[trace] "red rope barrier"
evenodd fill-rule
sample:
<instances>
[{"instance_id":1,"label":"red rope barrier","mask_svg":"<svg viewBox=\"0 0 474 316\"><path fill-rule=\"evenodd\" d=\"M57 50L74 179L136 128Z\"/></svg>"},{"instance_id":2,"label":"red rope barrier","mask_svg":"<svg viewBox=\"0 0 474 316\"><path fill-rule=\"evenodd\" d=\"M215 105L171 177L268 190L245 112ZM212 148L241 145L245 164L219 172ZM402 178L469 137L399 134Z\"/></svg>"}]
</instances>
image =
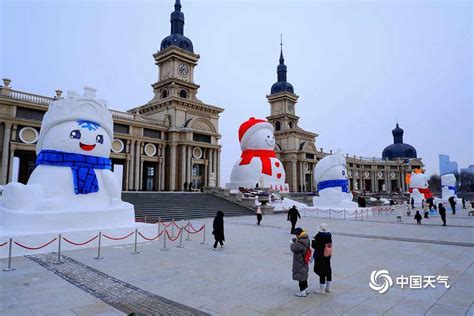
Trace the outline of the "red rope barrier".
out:
<instances>
[{"instance_id":1,"label":"red rope barrier","mask_svg":"<svg viewBox=\"0 0 474 316\"><path fill-rule=\"evenodd\" d=\"M47 243L41 246L37 247L29 247L21 244L15 241L13 242L17 245L25 249L30 250L37 250L45 247L57 240L57 237L56 237Z\"/></svg>"},{"instance_id":2,"label":"red rope barrier","mask_svg":"<svg viewBox=\"0 0 474 316\"><path fill-rule=\"evenodd\" d=\"M9 242L4 242L6 243L0 244L0 247L4 246Z\"/></svg>"},{"instance_id":3,"label":"red rope barrier","mask_svg":"<svg viewBox=\"0 0 474 316\"><path fill-rule=\"evenodd\" d=\"M190 222L189 224L190 228L195 232L193 233L196 233L200 231L204 228L204 225L198 230L195 228L194 227Z\"/></svg>"},{"instance_id":4,"label":"red rope barrier","mask_svg":"<svg viewBox=\"0 0 474 316\"><path fill-rule=\"evenodd\" d=\"M94 237L90 239L85 242L81 243L77 243L70 240L64 237L62 237L63 240L73 245L78 246L86 245L87 244L98 238L99 235L98 235L94 236Z\"/></svg>"},{"instance_id":5,"label":"red rope barrier","mask_svg":"<svg viewBox=\"0 0 474 316\"><path fill-rule=\"evenodd\" d=\"M174 241L177 240L182 232L183 229L180 229L178 235L173 239L169 234L167 230L164 230L166 233L170 241Z\"/></svg>"},{"instance_id":6,"label":"red rope barrier","mask_svg":"<svg viewBox=\"0 0 474 316\"><path fill-rule=\"evenodd\" d=\"M184 227L184 230L189 233L191 234L195 234L198 233L204 229L204 224L199 230L195 230L192 226L193 225L188 225L192 227L189 227L195 231L193 232L192 232L186 229L186 227Z\"/></svg>"},{"instance_id":7,"label":"red rope barrier","mask_svg":"<svg viewBox=\"0 0 474 316\"><path fill-rule=\"evenodd\" d=\"M127 235L123 237L119 237L119 238L108 236L104 234L102 234L102 236L108 239L113 240L122 240L127 238L133 234L135 232L132 232Z\"/></svg>"},{"instance_id":8,"label":"red rope barrier","mask_svg":"<svg viewBox=\"0 0 474 316\"><path fill-rule=\"evenodd\" d=\"M148 238L141 233L139 231L138 233L142 238L148 241L152 241L157 239L158 238L163 234L164 230L162 231L158 234L158 235L153 238Z\"/></svg>"},{"instance_id":9,"label":"red rope barrier","mask_svg":"<svg viewBox=\"0 0 474 316\"><path fill-rule=\"evenodd\" d=\"M176 223L174 220L172 223L176 228L180 229L180 228Z\"/></svg>"},{"instance_id":10,"label":"red rope barrier","mask_svg":"<svg viewBox=\"0 0 474 316\"><path fill-rule=\"evenodd\" d=\"M164 227L168 227L172 225L172 222L168 223L168 225L164 224L166 223L162 221L163 222L161 222Z\"/></svg>"}]
</instances>

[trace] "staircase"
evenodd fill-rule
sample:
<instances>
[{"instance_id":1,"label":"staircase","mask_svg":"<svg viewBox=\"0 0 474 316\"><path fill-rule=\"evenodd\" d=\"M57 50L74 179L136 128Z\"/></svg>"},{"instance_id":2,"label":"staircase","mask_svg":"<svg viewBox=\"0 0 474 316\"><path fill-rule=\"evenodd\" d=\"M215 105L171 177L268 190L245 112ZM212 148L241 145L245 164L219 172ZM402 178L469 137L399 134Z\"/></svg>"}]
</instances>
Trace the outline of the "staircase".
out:
<instances>
[{"instance_id":1,"label":"staircase","mask_svg":"<svg viewBox=\"0 0 474 316\"><path fill-rule=\"evenodd\" d=\"M256 214L251 210L227 200L205 193L154 192L122 192L122 199L132 204L135 206L135 217L142 222L146 216L146 222L155 223L160 216L163 221L168 221L172 219L179 220L214 217L219 210L223 211L226 217L233 216L242 216Z\"/></svg>"}]
</instances>

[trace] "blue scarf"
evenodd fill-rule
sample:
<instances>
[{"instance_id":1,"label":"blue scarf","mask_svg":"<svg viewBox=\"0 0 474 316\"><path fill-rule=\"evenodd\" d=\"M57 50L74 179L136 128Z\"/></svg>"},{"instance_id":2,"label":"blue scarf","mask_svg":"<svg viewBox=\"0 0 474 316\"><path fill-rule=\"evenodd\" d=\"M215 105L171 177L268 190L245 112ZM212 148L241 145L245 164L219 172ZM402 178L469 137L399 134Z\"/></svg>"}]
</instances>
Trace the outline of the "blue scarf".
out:
<instances>
[{"instance_id":1,"label":"blue scarf","mask_svg":"<svg viewBox=\"0 0 474 316\"><path fill-rule=\"evenodd\" d=\"M94 169L104 169L111 170L112 168L111 160L107 158L86 155L64 152L53 150L42 150L38 155L36 162L36 166L41 165L47 165L63 167L70 167L73 174L73 178L75 194L87 194L99 191L98 182Z\"/></svg>"},{"instance_id":2,"label":"blue scarf","mask_svg":"<svg viewBox=\"0 0 474 316\"><path fill-rule=\"evenodd\" d=\"M341 187L342 191L343 192L348 193L349 191L349 183L347 179L342 179L338 180L328 180L319 182L317 187L318 191L328 188L339 187Z\"/></svg>"},{"instance_id":3,"label":"blue scarf","mask_svg":"<svg viewBox=\"0 0 474 316\"><path fill-rule=\"evenodd\" d=\"M444 185L443 187L447 187L449 190L453 190L454 192L454 194L456 194L456 190L457 192L456 187L457 186L448 186Z\"/></svg>"}]
</instances>

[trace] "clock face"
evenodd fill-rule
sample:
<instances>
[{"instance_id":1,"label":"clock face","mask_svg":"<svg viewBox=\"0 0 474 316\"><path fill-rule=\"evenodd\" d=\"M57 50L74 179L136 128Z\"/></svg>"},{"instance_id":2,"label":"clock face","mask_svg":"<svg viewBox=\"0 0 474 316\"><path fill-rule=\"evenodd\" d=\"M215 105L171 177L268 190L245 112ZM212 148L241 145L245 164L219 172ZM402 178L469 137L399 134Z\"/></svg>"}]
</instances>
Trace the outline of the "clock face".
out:
<instances>
[{"instance_id":1,"label":"clock face","mask_svg":"<svg viewBox=\"0 0 474 316\"><path fill-rule=\"evenodd\" d=\"M288 109L289 111L293 111L294 107L295 106L291 103L288 104Z\"/></svg>"},{"instance_id":2,"label":"clock face","mask_svg":"<svg viewBox=\"0 0 474 316\"><path fill-rule=\"evenodd\" d=\"M187 65L182 63L178 65L178 73L182 76L184 77L188 75L189 71L189 69Z\"/></svg>"}]
</instances>

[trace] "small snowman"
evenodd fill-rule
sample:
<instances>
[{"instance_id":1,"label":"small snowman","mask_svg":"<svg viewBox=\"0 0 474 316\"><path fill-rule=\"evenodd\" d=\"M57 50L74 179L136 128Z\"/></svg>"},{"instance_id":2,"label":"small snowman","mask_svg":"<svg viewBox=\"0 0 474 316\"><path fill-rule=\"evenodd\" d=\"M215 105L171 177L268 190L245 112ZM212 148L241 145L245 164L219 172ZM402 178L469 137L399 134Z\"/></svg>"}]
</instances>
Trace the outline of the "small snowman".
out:
<instances>
[{"instance_id":1,"label":"small snowman","mask_svg":"<svg viewBox=\"0 0 474 316\"><path fill-rule=\"evenodd\" d=\"M253 188L258 184L260 188L268 188L271 186L283 186L285 183L286 174L282 163L276 156L274 149L275 146L274 129L271 124L264 120L251 117L248 121L242 123L239 129L239 139L242 152L241 157L233 167L231 175L231 182L225 186L230 189L242 187L247 188Z\"/></svg>"},{"instance_id":2,"label":"small snowman","mask_svg":"<svg viewBox=\"0 0 474 316\"><path fill-rule=\"evenodd\" d=\"M337 154L327 156L320 160L315 167L314 171L315 183L320 197L313 197L313 206L321 208L357 208L358 204L352 201L353 196L349 190L349 181L347 175L345 156L341 153L335 153Z\"/></svg>"},{"instance_id":3,"label":"small snowman","mask_svg":"<svg viewBox=\"0 0 474 316\"><path fill-rule=\"evenodd\" d=\"M428 180L428 176L423 173L420 169L415 169L415 171L411 173L409 181L410 181L409 186L410 198L413 198L414 202L414 206L421 207L423 201L433 197L433 196L429 188Z\"/></svg>"},{"instance_id":4,"label":"small snowman","mask_svg":"<svg viewBox=\"0 0 474 316\"><path fill-rule=\"evenodd\" d=\"M442 194L442 200L447 201L452 195L456 199L458 198L456 194L456 179L454 175L455 174L448 174L441 176Z\"/></svg>"},{"instance_id":5,"label":"small snowman","mask_svg":"<svg viewBox=\"0 0 474 316\"><path fill-rule=\"evenodd\" d=\"M10 183L5 187L0 204L0 210L7 212L14 212L26 214L43 214L43 220L47 213L88 213L80 218L84 221L94 224L94 213L105 215L108 210L116 213L109 215L109 222L113 223L115 216L122 213L122 224L129 221L134 222L133 205L121 201L121 185L112 170L112 164L109 158L113 136L113 123L112 116L105 103L95 98L95 89L85 88L85 93L81 96L74 92L68 92L66 98L53 101L43 119L36 149L37 156L36 167L30 177L27 185L16 183ZM56 214L54 220L65 219ZM72 223L75 217L70 217Z\"/></svg>"}]
</instances>

